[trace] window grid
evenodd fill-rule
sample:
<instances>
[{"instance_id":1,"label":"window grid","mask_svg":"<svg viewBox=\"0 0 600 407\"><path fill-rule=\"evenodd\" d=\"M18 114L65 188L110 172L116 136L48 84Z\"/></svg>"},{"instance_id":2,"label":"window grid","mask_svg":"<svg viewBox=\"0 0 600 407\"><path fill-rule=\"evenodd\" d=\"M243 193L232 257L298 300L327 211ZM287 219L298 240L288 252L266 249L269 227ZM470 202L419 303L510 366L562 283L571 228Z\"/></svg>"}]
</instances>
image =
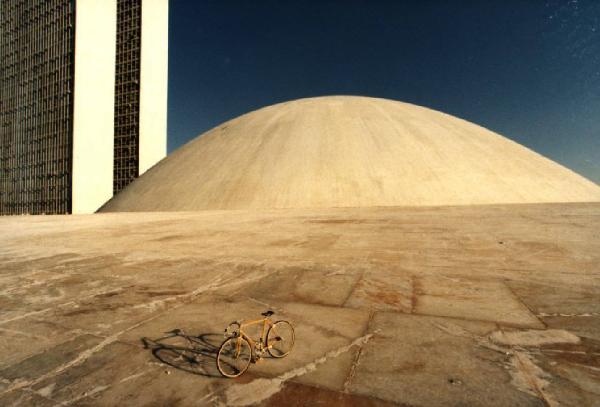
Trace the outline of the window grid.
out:
<instances>
[{"instance_id":1,"label":"window grid","mask_svg":"<svg viewBox=\"0 0 600 407\"><path fill-rule=\"evenodd\" d=\"M139 175L139 99L141 28L141 0L117 0L117 41L116 64L115 93L114 154L114 165L113 190L114 194L118 193Z\"/></svg>"},{"instance_id":2,"label":"window grid","mask_svg":"<svg viewBox=\"0 0 600 407\"><path fill-rule=\"evenodd\" d=\"M0 5L0 69L2 73L0 88L0 215L28 214L58 214L71 212L72 123L73 92L74 24L74 2L70 0L29 1L25 0L1 0Z\"/></svg>"}]
</instances>

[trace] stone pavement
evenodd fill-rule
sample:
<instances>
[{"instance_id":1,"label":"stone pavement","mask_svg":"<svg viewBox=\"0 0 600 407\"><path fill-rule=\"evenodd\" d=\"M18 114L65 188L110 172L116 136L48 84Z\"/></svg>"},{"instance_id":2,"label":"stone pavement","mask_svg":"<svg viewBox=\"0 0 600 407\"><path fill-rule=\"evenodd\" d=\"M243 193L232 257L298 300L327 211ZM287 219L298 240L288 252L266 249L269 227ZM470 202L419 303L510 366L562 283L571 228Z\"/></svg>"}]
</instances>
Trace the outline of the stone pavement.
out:
<instances>
[{"instance_id":1,"label":"stone pavement","mask_svg":"<svg viewBox=\"0 0 600 407\"><path fill-rule=\"evenodd\" d=\"M600 203L417 208L363 208L250 211L209 211L193 213L135 213L0 218L0 405L291 405L354 405L595 406L600 398ZM296 346L288 357L278 360L265 358L237 379L220 378L214 360L225 326L233 320L257 318L264 309L273 309L277 318L289 319L296 328ZM146 348L141 338L157 339L178 328L197 335L202 354L196 362L182 357L173 347L187 345L180 337L168 338Z\"/></svg>"}]
</instances>

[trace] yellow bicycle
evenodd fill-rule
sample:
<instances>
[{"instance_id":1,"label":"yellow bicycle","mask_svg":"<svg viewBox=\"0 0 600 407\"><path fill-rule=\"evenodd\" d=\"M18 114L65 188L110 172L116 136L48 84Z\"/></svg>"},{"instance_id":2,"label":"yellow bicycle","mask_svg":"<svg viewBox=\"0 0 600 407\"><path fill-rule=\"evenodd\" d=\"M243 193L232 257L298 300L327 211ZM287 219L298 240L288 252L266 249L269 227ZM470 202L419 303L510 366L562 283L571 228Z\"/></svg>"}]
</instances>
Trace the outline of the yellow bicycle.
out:
<instances>
[{"instance_id":1,"label":"yellow bicycle","mask_svg":"<svg viewBox=\"0 0 600 407\"><path fill-rule=\"evenodd\" d=\"M275 312L269 310L261 314L264 318L257 320L241 322L237 321L232 322L225 330L225 339L218 350L216 362L218 370L223 376L231 378L238 377L247 370L251 362L255 363L263 357L267 351L273 358L281 358L287 356L293 348L295 338L293 326L288 321L282 320L272 322L270 318ZM245 327L262 324L261 334L258 340L252 340L244 331Z\"/></svg>"}]
</instances>

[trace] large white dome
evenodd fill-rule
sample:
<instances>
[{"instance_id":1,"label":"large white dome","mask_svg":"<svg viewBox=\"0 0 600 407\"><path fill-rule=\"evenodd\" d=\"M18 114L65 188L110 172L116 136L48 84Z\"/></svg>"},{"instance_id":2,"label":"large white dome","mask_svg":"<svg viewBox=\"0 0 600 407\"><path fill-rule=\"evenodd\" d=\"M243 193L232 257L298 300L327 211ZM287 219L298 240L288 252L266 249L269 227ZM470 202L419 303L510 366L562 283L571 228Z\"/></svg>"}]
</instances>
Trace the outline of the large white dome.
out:
<instances>
[{"instance_id":1,"label":"large white dome","mask_svg":"<svg viewBox=\"0 0 600 407\"><path fill-rule=\"evenodd\" d=\"M440 112L401 102L365 97L333 96L297 100L260 109L227 122L194 139L158 163L105 205L101 211L179 211L213 209L397 206L600 201L600 187L558 164L510 140L477 125Z\"/></svg>"}]
</instances>

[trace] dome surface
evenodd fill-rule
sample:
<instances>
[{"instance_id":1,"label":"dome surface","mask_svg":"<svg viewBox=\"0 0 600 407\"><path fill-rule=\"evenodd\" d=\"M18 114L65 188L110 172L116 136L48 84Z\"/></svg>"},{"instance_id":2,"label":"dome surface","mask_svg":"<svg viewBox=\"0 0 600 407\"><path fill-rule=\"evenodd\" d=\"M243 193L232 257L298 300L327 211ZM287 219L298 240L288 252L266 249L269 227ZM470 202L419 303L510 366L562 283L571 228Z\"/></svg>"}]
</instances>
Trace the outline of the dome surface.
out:
<instances>
[{"instance_id":1,"label":"dome surface","mask_svg":"<svg viewBox=\"0 0 600 407\"><path fill-rule=\"evenodd\" d=\"M479 204L600 201L600 187L566 168L510 140L477 125L431 109L391 100L348 96L332 96L297 100L266 107L231 120L197 137L162 160L107 203L100 211L180 211L214 209L403 206L464 205Z\"/></svg>"}]
</instances>

